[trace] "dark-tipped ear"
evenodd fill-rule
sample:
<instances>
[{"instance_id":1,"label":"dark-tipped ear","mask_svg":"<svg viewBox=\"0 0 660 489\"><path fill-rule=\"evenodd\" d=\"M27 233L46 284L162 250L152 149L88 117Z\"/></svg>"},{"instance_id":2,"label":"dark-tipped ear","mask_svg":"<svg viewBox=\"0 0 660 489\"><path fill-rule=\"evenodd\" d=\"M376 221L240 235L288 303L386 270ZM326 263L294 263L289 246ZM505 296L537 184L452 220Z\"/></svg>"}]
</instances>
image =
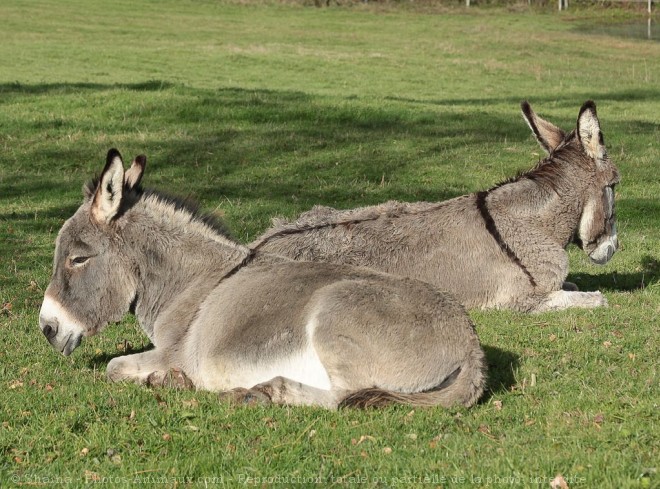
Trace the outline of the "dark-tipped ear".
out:
<instances>
[{"instance_id":1,"label":"dark-tipped ear","mask_svg":"<svg viewBox=\"0 0 660 489\"><path fill-rule=\"evenodd\" d=\"M108 223L112 221L117 214L119 210L123 193L124 175L123 161L119 151L113 148L109 150L107 155L106 164L102 173L91 204L91 211L92 217L96 222L103 223Z\"/></svg>"},{"instance_id":2,"label":"dark-tipped ear","mask_svg":"<svg viewBox=\"0 0 660 489\"><path fill-rule=\"evenodd\" d=\"M580 110L577 122L577 134L580 142L586 153L593 158L602 158L605 153L603 136L600 128L600 124L597 115L595 102L589 100L583 104Z\"/></svg>"},{"instance_id":3,"label":"dark-tipped ear","mask_svg":"<svg viewBox=\"0 0 660 489\"><path fill-rule=\"evenodd\" d=\"M127 189L130 190L138 186L139 185L146 167L147 159L145 155L137 155L134 159L130 168L125 172L124 179L124 183Z\"/></svg>"},{"instance_id":4,"label":"dark-tipped ear","mask_svg":"<svg viewBox=\"0 0 660 489\"><path fill-rule=\"evenodd\" d=\"M522 114L528 125L534 134L541 147L549 154L564 140L565 134L562 130L553 124L539 117L532 109L530 105L526 100L521 103Z\"/></svg>"}]
</instances>

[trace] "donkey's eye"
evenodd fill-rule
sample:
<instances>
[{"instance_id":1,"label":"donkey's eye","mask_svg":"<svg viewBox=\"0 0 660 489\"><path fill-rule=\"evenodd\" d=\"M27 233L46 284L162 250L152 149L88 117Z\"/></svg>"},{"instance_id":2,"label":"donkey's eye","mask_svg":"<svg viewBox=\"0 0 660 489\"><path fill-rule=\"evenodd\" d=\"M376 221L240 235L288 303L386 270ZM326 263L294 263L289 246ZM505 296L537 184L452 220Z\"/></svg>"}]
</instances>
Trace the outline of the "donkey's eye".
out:
<instances>
[{"instance_id":1,"label":"donkey's eye","mask_svg":"<svg viewBox=\"0 0 660 489\"><path fill-rule=\"evenodd\" d=\"M79 266L85 264L89 259L89 257L85 256L78 256L70 259L70 262L72 266Z\"/></svg>"}]
</instances>

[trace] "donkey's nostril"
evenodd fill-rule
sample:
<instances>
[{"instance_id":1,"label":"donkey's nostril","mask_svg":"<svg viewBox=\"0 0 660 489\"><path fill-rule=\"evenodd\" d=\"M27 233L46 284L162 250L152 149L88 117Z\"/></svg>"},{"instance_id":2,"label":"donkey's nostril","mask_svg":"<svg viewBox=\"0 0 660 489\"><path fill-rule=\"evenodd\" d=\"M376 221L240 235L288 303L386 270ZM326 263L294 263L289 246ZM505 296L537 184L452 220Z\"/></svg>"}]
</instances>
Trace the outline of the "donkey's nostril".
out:
<instances>
[{"instance_id":1,"label":"donkey's nostril","mask_svg":"<svg viewBox=\"0 0 660 489\"><path fill-rule=\"evenodd\" d=\"M54 325L47 324L43 327L42 331L48 340L50 340L56 336L57 334L58 328L56 324Z\"/></svg>"},{"instance_id":2,"label":"donkey's nostril","mask_svg":"<svg viewBox=\"0 0 660 489\"><path fill-rule=\"evenodd\" d=\"M607 261L609 261L612 257L614 253L616 250L616 243L608 246L607 251Z\"/></svg>"}]
</instances>

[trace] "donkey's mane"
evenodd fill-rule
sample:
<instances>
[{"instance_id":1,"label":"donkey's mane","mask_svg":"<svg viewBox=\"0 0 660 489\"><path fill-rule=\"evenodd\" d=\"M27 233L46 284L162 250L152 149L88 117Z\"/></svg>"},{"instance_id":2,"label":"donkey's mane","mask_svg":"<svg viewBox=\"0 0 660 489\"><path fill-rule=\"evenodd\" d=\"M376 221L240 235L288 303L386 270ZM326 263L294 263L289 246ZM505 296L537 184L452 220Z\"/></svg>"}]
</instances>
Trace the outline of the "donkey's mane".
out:
<instances>
[{"instance_id":1,"label":"donkey's mane","mask_svg":"<svg viewBox=\"0 0 660 489\"><path fill-rule=\"evenodd\" d=\"M558 160L547 158L539 161L532 169L525 171L519 171L515 176L507 178L485 191L487 194L501 187L519 182L523 179L528 179L548 187L557 193L557 182L561 172L560 166Z\"/></svg>"},{"instance_id":2,"label":"donkey's mane","mask_svg":"<svg viewBox=\"0 0 660 489\"><path fill-rule=\"evenodd\" d=\"M504 180L487 190L489 192L508 184L515 183L523 179L528 179L548 187L556 192L558 182L563 173L563 166L567 163L567 159L563 155L563 150L575 136L575 131L566 135L563 142L556 148L552 152L552 153L543 159L539 160L535 166L529 170L524 171L520 171L514 176ZM575 165L575 160L570 163Z\"/></svg>"},{"instance_id":3,"label":"donkey's mane","mask_svg":"<svg viewBox=\"0 0 660 489\"><path fill-rule=\"evenodd\" d=\"M234 241L225 223L216 213L201 212L199 204L196 200L189 197L181 198L183 197L174 196L164 192L151 189L141 190L143 202L152 202L172 208L177 216L183 217L186 221L199 223L225 238Z\"/></svg>"},{"instance_id":4,"label":"donkey's mane","mask_svg":"<svg viewBox=\"0 0 660 489\"><path fill-rule=\"evenodd\" d=\"M139 202L143 203L146 207L158 209L159 211L168 210L174 220L187 224L193 223L202 226L206 234L210 233L229 241L236 243L223 220L216 214L202 212L197 201L188 197L183 198L152 189L144 189L141 185L131 188L124 187L125 196L120 213L124 213ZM93 196L100 182L100 177L96 176L84 186L84 194L89 200Z\"/></svg>"}]
</instances>

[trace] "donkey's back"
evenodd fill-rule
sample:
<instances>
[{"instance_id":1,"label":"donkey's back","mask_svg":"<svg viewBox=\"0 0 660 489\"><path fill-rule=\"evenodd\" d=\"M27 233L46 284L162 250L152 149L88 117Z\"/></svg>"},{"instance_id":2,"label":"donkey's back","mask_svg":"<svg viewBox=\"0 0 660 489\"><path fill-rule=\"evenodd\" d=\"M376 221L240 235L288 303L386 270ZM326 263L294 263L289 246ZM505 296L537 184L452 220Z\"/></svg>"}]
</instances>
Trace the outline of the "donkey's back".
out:
<instances>
[{"instance_id":1,"label":"donkey's back","mask_svg":"<svg viewBox=\"0 0 660 489\"><path fill-rule=\"evenodd\" d=\"M380 205L347 210L340 210L318 206L303 214L294 223L279 222L251 245L262 250L303 261L322 261L368 267L401 276L410 277L433 284L442 289L450 291L465 307L495 307L508 301L511 296L525 296L527 286L523 270L511 266L508 257L502 254L484 225L476 204L476 196L470 195L439 203L404 203L392 201ZM513 290L517 283L522 283L521 290ZM490 271L486 273L483 263L488 263Z\"/></svg>"}]
</instances>

